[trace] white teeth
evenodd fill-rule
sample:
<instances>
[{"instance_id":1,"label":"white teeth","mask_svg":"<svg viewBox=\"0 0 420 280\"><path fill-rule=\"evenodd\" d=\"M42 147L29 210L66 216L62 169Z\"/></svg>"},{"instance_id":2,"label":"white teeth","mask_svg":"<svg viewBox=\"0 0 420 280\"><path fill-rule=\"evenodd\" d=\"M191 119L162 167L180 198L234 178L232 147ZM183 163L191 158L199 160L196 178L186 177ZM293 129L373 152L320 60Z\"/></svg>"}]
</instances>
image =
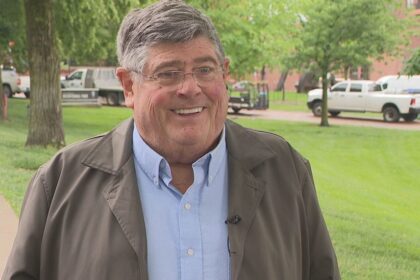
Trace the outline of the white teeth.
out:
<instances>
[{"instance_id":1,"label":"white teeth","mask_svg":"<svg viewBox=\"0 0 420 280\"><path fill-rule=\"evenodd\" d=\"M197 108L183 109L178 109L174 111L178 114L184 115L182 114L187 114L200 113L203 109L203 107L195 107Z\"/></svg>"}]
</instances>

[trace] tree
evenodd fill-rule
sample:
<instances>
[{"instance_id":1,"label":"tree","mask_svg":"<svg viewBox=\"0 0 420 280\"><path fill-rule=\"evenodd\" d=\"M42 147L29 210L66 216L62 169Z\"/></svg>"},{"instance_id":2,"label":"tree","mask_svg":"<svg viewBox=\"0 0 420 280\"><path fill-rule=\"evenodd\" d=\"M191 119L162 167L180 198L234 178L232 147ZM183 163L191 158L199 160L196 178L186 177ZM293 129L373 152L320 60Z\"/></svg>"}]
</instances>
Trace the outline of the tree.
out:
<instances>
[{"instance_id":1,"label":"tree","mask_svg":"<svg viewBox=\"0 0 420 280\"><path fill-rule=\"evenodd\" d=\"M25 0L26 21L29 61L31 77L31 93L28 136L25 144L29 146L36 145L44 146L51 145L58 147L65 145L62 121L60 78L60 51L69 54L79 53L79 57L88 56L94 52L100 54L101 49L100 45L105 45L102 39L111 35L98 32L104 28L101 24L107 26L120 20L121 15L126 13L126 9L131 5L134 0L116 1L94 0L80 0L76 6L72 1L34 0ZM113 34L112 42L115 42L115 34ZM109 20L108 25L104 24Z\"/></svg>"},{"instance_id":2,"label":"tree","mask_svg":"<svg viewBox=\"0 0 420 280\"><path fill-rule=\"evenodd\" d=\"M420 48L416 48L411 57L406 61L403 72L408 75L420 75Z\"/></svg>"},{"instance_id":3,"label":"tree","mask_svg":"<svg viewBox=\"0 0 420 280\"><path fill-rule=\"evenodd\" d=\"M107 0L79 0L76 6L71 0L64 0L62 1L54 1L55 22L57 27L60 53L63 58L69 58L79 64L105 64L116 65L115 39L120 23L130 8L146 1L132 0L109 1Z\"/></svg>"},{"instance_id":4,"label":"tree","mask_svg":"<svg viewBox=\"0 0 420 280\"><path fill-rule=\"evenodd\" d=\"M23 11L21 0L1 0L0 3L0 65L13 63L19 67L21 66L22 58L26 55L25 50L25 43L24 45L25 38L23 30L24 30L24 22L22 18ZM3 82L0 74L0 119L7 119L7 99L4 95L2 86Z\"/></svg>"},{"instance_id":5,"label":"tree","mask_svg":"<svg viewBox=\"0 0 420 280\"><path fill-rule=\"evenodd\" d=\"M29 127L26 145L30 146L37 145L43 146L52 145L56 147L64 146L65 142L62 121L59 56L56 36L53 19L53 0L24 0L25 9L27 37L28 45L29 65L31 76L31 94L29 114Z\"/></svg>"},{"instance_id":6,"label":"tree","mask_svg":"<svg viewBox=\"0 0 420 280\"><path fill-rule=\"evenodd\" d=\"M0 47L3 52L3 59L0 60L0 64L4 64L4 59L7 55L7 59L12 61L15 68L19 71L25 71L28 67L27 63L26 40L25 25L23 4L22 0L0 0Z\"/></svg>"},{"instance_id":7,"label":"tree","mask_svg":"<svg viewBox=\"0 0 420 280\"><path fill-rule=\"evenodd\" d=\"M298 69L310 69L320 75L322 79L323 96L321 126L328 126L328 106L327 102L328 74L349 65L367 65L372 58L380 58L385 54L395 54L407 39L404 32L407 21L397 17L399 1L389 0L315 0L306 2L308 5L300 16L300 22L297 26L297 43L290 59Z\"/></svg>"},{"instance_id":8,"label":"tree","mask_svg":"<svg viewBox=\"0 0 420 280\"><path fill-rule=\"evenodd\" d=\"M293 11L297 9L296 1L276 0L278 1L266 0L190 0L189 3L204 11L212 20L216 27L225 50L226 55L231 59L231 72L238 77L251 73L257 70L259 71L265 66L279 66L283 53L287 53L292 45L289 39L289 30L294 21Z\"/></svg>"}]
</instances>

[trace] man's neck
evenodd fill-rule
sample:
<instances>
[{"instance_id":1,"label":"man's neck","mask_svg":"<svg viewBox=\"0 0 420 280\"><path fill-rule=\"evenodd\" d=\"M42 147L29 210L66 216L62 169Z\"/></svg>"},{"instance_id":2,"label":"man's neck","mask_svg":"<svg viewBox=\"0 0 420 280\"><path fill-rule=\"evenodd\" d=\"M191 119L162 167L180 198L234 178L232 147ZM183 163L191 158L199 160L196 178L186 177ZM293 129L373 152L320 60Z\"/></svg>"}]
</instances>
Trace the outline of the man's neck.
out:
<instances>
[{"instance_id":1,"label":"man's neck","mask_svg":"<svg viewBox=\"0 0 420 280\"><path fill-rule=\"evenodd\" d=\"M194 176L193 169L191 164L175 163L169 163L170 169L171 169L172 179L171 183L182 193L185 193L188 189L193 183L194 179Z\"/></svg>"}]
</instances>

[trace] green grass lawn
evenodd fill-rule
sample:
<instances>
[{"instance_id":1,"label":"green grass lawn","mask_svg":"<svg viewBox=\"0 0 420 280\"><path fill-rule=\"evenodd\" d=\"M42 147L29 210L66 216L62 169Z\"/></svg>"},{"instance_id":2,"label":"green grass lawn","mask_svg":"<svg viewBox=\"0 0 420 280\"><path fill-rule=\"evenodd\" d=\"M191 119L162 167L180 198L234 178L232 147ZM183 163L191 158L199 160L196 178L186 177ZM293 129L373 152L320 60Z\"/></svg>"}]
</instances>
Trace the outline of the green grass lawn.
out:
<instances>
[{"instance_id":1,"label":"green grass lawn","mask_svg":"<svg viewBox=\"0 0 420 280\"><path fill-rule=\"evenodd\" d=\"M278 91L273 91L275 92L270 92L269 99L270 99L269 110L294 111L309 111L306 103L307 101L307 94L303 93L287 92L283 93Z\"/></svg>"},{"instance_id":2,"label":"green grass lawn","mask_svg":"<svg viewBox=\"0 0 420 280\"><path fill-rule=\"evenodd\" d=\"M317 188L318 195L336 250L343 279L420 279L420 185L418 177L420 173L420 132L343 126L323 128L313 124L238 118L236 121L246 126L282 135L311 162ZM56 152L54 149L28 148L24 147L27 130L26 125L26 111L27 101L14 99L10 101L10 122L0 124L0 192L12 205L15 211L19 212L26 185L36 169ZM64 108L64 122L67 144L108 130L132 113L127 109L104 107L100 108Z\"/></svg>"}]
</instances>

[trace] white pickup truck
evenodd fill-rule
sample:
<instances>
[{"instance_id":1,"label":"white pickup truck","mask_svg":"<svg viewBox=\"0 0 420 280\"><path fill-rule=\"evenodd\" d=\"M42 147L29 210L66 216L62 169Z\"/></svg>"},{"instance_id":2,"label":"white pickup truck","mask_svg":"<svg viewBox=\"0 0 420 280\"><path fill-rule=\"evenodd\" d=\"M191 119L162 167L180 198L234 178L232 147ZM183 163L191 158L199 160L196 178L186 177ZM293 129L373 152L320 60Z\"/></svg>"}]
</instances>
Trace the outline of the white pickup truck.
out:
<instances>
[{"instance_id":1,"label":"white pickup truck","mask_svg":"<svg viewBox=\"0 0 420 280\"><path fill-rule=\"evenodd\" d=\"M403 92L397 93L390 93L385 91L381 91L375 82L362 80L348 80L336 84L328 91L328 111L332 116L336 116L341 112L375 112L382 113L385 122L398 122L401 117L408 122L414 121L420 112L420 94L407 93ZM315 89L308 92L307 104L315 116L320 116L322 112L322 89Z\"/></svg>"},{"instance_id":2,"label":"white pickup truck","mask_svg":"<svg viewBox=\"0 0 420 280\"><path fill-rule=\"evenodd\" d=\"M0 66L0 70L2 79L3 92L7 97L11 97L16 93L20 91L20 79L14 68Z\"/></svg>"},{"instance_id":3,"label":"white pickup truck","mask_svg":"<svg viewBox=\"0 0 420 280\"><path fill-rule=\"evenodd\" d=\"M61 82L61 87L67 89L88 89L98 91L99 98L101 99L101 103L115 106L124 104L124 96L122 87L115 73L115 69L108 67L93 67L91 68L81 68L74 71L67 76Z\"/></svg>"}]
</instances>

